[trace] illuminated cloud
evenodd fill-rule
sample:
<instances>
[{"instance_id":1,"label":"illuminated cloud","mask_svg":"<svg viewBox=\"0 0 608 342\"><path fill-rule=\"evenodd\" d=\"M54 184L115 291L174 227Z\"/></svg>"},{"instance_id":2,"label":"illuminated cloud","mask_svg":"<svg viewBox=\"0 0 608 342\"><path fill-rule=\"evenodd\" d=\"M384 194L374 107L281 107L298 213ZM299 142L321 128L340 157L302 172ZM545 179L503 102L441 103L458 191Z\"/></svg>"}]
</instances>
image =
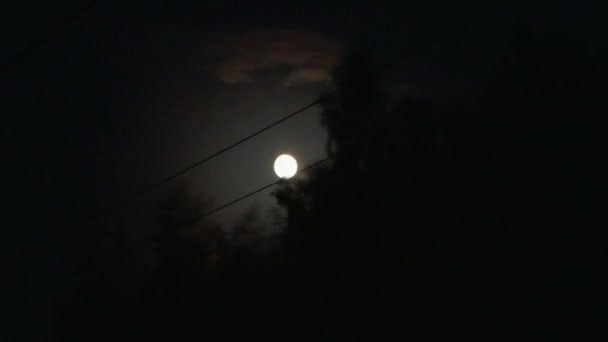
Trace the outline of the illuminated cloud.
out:
<instances>
[{"instance_id":1,"label":"illuminated cloud","mask_svg":"<svg viewBox=\"0 0 608 342\"><path fill-rule=\"evenodd\" d=\"M315 32L300 30L258 30L245 32L217 35L211 39L206 50L207 61L205 70L213 75L222 82L231 84L253 82L259 75L265 71L276 69L286 70L283 83L286 86L298 85L328 81L330 77L330 69L339 62L339 48L337 44Z\"/></svg>"}]
</instances>

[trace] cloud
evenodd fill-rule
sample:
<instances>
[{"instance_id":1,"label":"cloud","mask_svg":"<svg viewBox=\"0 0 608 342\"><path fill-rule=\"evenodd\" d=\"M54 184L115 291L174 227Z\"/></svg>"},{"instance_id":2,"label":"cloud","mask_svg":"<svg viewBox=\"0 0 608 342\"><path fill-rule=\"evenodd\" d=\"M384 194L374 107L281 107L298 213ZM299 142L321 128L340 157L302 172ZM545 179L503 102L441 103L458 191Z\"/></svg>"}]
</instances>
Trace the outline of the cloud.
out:
<instances>
[{"instance_id":1,"label":"cloud","mask_svg":"<svg viewBox=\"0 0 608 342\"><path fill-rule=\"evenodd\" d=\"M288 86L322 82L330 80L330 69L340 61L340 48L336 43L315 32L302 30L258 30L245 32L220 34L211 38L205 52L206 57L205 70L221 81L229 84L254 82L264 71L273 70L285 70L283 85Z\"/></svg>"},{"instance_id":2,"label":"cloud","mask_svg":"<svg viewBox=\"0 0 608 342\"><path fill-rule=\"evenodd\" d=\"M330 80L330 76L328 68L297 68L290 73L285 80L283 84L286 86L307 84L308 83L312 83L328 81Z\"/></svg>"}]
</instances>

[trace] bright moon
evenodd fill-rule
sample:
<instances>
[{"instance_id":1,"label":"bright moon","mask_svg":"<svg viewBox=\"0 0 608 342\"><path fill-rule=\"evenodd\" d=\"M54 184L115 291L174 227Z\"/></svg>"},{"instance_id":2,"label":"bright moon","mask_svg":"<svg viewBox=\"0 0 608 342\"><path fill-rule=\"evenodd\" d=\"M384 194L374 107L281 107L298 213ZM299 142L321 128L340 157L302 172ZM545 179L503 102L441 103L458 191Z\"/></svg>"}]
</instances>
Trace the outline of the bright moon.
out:
<instances>
[{"instance_id":1,"label":"bright moon","mask_svg":"<svg viewBox=\"0 0 608 342\"><path fill-rule=\"evenodd\" d=\"M276 158L274 165L274 170L278 177L287 179L292 177L296 174L298 166L296 160L291 155L283 154Z\"/></svg>"}]
</instances>

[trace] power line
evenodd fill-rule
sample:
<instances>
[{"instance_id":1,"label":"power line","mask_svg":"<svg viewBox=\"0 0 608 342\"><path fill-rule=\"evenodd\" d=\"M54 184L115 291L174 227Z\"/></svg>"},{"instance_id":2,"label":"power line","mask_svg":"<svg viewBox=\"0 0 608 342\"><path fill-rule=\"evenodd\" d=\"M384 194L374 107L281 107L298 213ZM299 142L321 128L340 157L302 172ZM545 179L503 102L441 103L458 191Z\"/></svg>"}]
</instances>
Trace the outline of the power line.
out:
<instances>
[{"instance_id":1,"label":"power line","mask_svg":"<svg viewBox=\"0 0 608 342\"><path fill-rule=\"evenodd\" d=\"M324 99L322 97L303 107L276 121L228 146L210 155L203 159L198 161L171 175L152 184L116 203L110 207L92 217L85 220L82 224L85 225L94 221L101 217L111 214L131 201L140 197L162 185L167 183L176 178L184 174L210 160L234 148L243 143L268 130L295 116L320 103Z\"/></svg>"},{"instance_id":2,"label":"power line","mask_svg":"<svg viewBox=\"0 0 608 342\"><path fill-rule=\"evenodd\" d=\"M336 94L339 90L333 90L330 93L320 97L307 105L293 112L274 122L251 134L224 148L186 167L167 177L156 182L129 196L94 215L82 221L81 225L86 225L95 221L100 218L111 214L133 200L138 198L164 184L184 174L201 165L226 152L272 128L321 103L326 97ZM417 49L413 48L408 50L400 57L396 61L415 54L422 50L427 48L435 44L449 34L455 31L459 31L477 21L478 20L469 20L466 25L457 25L454 29L448 30L441 35L432 40L432 43L428 43L424 44Z\"/></svg>"},{"instance_id":3,"label":"power line","mask_svg":"<svg viewBox=\"0 0 608 342\"><path fill-rule=\"evenodd\" d=\"M420 53L424 50L432 47L437 45L442 42L446 39L455 34L460 33L466 29L472 26L473 23L477 23L484 20L488 19L488 14L482 14L477 16L476 16L469 20L464 21L464 23L460 23L452 26L451 29L446 30L431 39L427 40L422 44L412 48L406 49L395 59L391 62L387 62L380 65L380 68L384 71L395 65L397 61L400 61L407 58Z\"/></svg>"},{"instance_id":4,"label":"power line","mask_svg":"<svg viewBox=\"0 0 608 342\"><path fill-rule=\"evenodd\" d=\"M22 50L6 63L0 66L0 74L6 72L24 59L38 48L46 43L72 23L76 21L99 3L99 0L94 0L89 2L59 23L44 35L40 37L31 44Z\"/></svg>"},{"instance_id":5,"label":"power line","mask_svg":"<svg viewBox=\"0 0 608 342\"><path fill-rule=\"evenodd\" d=\"M210 215L234 204L267 189L271 187L280 184L286 180L279 180L266 185L258 189L240 197L227 203L220 206L201 215L198 219L202 219ZM319 166L332 158L326 158L321 160L310 165L303 169L297 172L306 172L313 168Z\"/></svg>"}]
</instances>

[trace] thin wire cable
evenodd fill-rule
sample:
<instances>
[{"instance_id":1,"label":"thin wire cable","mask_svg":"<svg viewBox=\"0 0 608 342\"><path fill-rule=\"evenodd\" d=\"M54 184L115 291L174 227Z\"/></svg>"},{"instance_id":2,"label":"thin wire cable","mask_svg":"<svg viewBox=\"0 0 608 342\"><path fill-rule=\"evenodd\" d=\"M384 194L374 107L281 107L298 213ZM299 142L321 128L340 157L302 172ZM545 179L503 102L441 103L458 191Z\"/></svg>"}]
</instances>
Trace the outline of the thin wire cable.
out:
<instances>
[{"instance_id":1,"label":"thin wire cable","mask_svg":"<svg viewBox=\"0 0 608 342\"><path fill-rule=\"evenodd\" d=\"M488 14L481 14L469 20L465 21L465 23L460 23L452 26L451 29L446 30L431 39L427 40L422 44L405 50L395 59L390 62L382 63L379 65L381 72L386 72L391 67L396 66L397 62L405 59L414 55L417 55L427 49L437 45L453 35L460 33L468 28L472 27L475 22L475 24L489 18Z\"/></svg>"},{"instance_id":2,"label":"thin wire cable","mask_svg":"<svg viewBox=\"0 0 608 342\"><path fill-rule=\"evenodd\" d=\"M6 72L26 58L38 48L46 43L72 23L76 21L93 8L101 1L99 0L94 0L89 2L59 23L44 35L37 39L33 43L22 50L6 63L0 66L0 74L1 74Z\"/></svg>"},{"instance_id":3,"label":"thin wire cable","mask_svg":"<svg viewBox=\"0 0 608 342\"><path fill-rule=\"evenodd\" d=\"M99 218L110 214L121 208L133 200L138 198L155 189L162 185L167 183L208 161L234 148L243 143L268 130L297 115L320 103L323 99L323 96L307 105L276 121L230 145L210 155L203 159L198 161L175 173L148 186L137 192L114 204L110 207L92 217L85 219L81 224L85 225L89 223L93 222Z\"/></svg>"},{"instance_id":4,"label":"thin wire cable","mask_svg":"<svg viewBox=\"0 0 608 342\"><path fill-rule=\"evenodd\" d=\"M218 207L203 214L197 218L199 220L228 207L237 203L247 198L278 184L286 181L282 179L277 181L276 181L266 185L258 189L229 202ZM313 168L318 166L326 162L332 158L326 158L321 160L310 165L303 169L298 171L299 173L306 172Z\"/></svg>"},{"instance_id":5,"label":"thin wire cable","mask_svg":"<svg viewBox=\"0 0 608 342\"><path fill-rule=\"evenodd\" d=\"M192 164L169 176L154 183L131 195L126 197L107 208L92 216L81 221L80 225L86 225L95 221L100 218L111 214L130 202L186 173L199 166L228 151L272 128L319 104L324 101L326 97L336 94L339 91L336 89L318 98L309 104L293 112L236 142ZM426 43L419 47L419 49L413 48L408 50L394 62L410 56L417 53L421 50L425 49L436 43L455 30L447 30L446 32L432 40L433 44ZM455 27L459 31L468 26L470 26L478 20L469 20L466 25L459 25Z\"/></svg>"}]
</instances>

